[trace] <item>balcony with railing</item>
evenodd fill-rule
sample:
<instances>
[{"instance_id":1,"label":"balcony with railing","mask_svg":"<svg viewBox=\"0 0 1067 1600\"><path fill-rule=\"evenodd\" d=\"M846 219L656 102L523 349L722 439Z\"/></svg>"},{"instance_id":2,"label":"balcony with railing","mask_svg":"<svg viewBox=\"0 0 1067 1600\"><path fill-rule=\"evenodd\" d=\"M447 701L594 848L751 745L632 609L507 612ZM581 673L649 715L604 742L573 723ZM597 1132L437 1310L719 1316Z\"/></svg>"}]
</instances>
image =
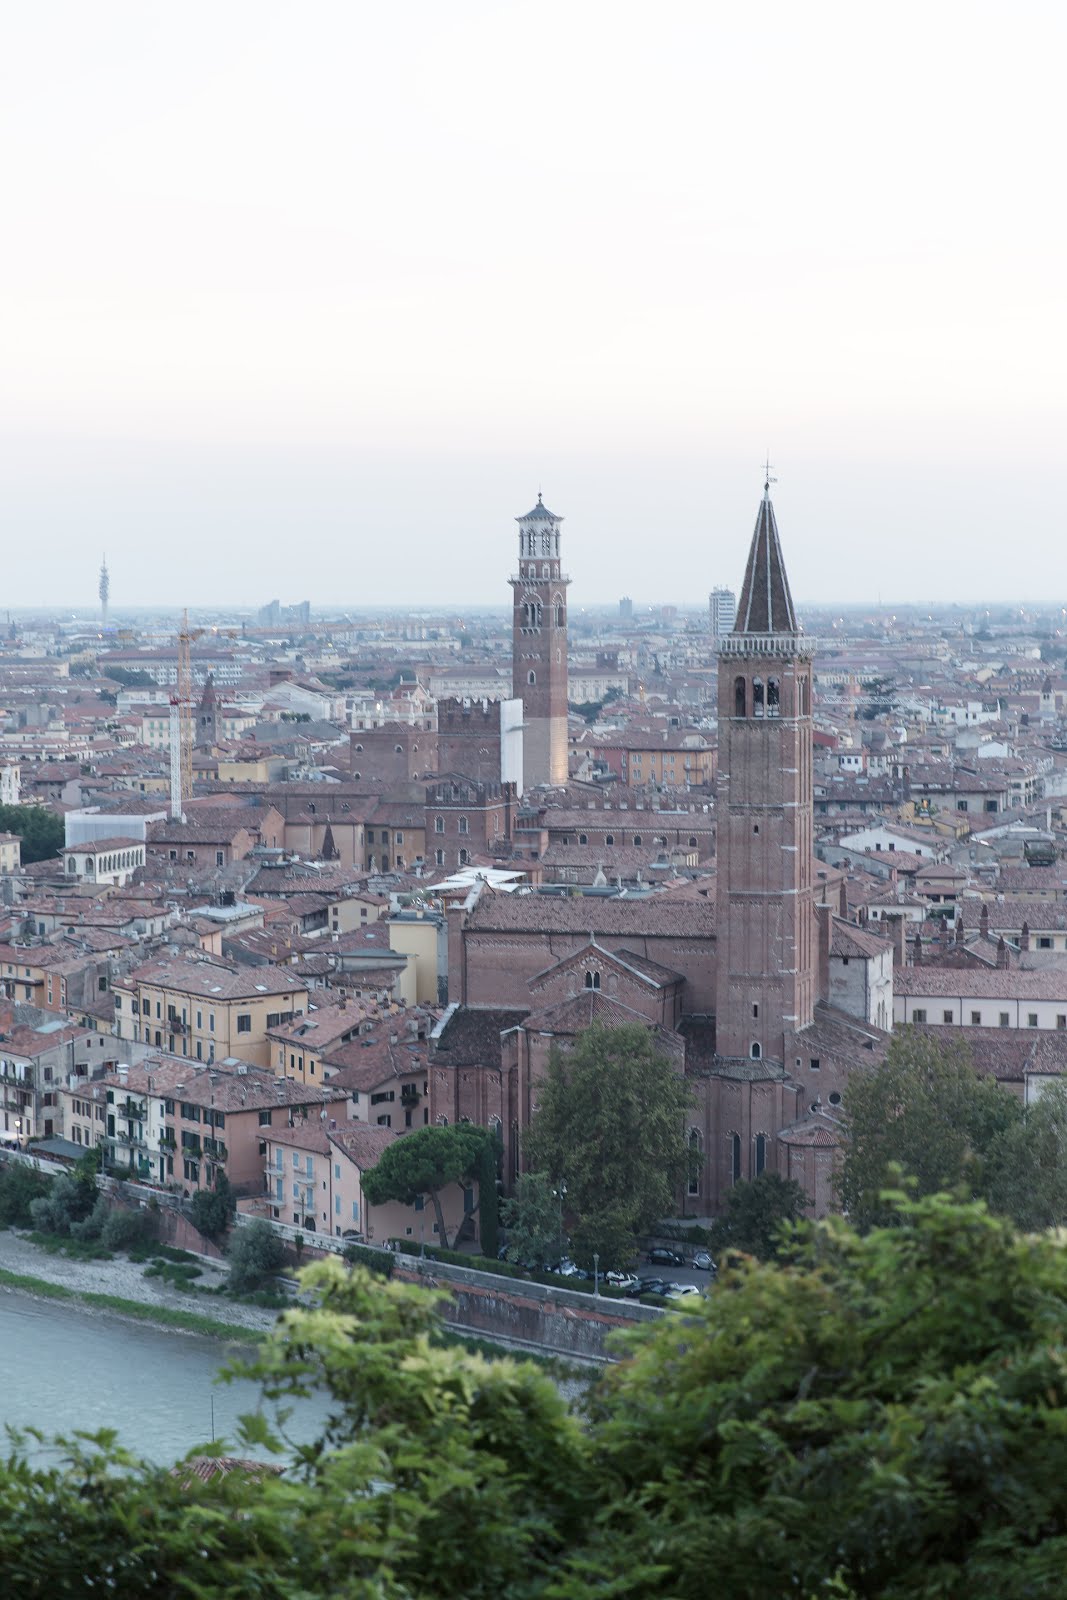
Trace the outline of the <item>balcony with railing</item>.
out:
<instances>
[{"instance_id":1,"label":"balcony with railing","mask_svg":"<svg viewBox=\"0 0 1067 1600\"><path fill-rule=\"evenodd\" d=\"M137 1148L147 1148L147 1139L143 1134L131 1129L126 1130L117 1130L115 1134L111 1136L111 1140L115 1145L132 1149Z\"/></svg>"}]
</instances>

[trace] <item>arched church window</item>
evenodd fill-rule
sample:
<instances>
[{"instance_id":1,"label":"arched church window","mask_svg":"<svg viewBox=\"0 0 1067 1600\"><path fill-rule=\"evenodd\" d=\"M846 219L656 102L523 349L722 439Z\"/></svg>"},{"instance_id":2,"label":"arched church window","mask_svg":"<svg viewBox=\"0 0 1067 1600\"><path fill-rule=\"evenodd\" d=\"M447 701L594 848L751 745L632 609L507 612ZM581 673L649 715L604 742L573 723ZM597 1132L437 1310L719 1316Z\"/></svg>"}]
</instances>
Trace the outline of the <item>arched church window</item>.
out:
<instances>
[{"instance_id":1,"label":"arched church window","mask_svg":"<svg viewBox=\"0 0 1067 1600\"><path fill-rule=\"evenodd\" d=\"M437 834L443 834L445 830L444 820L442 816L436 816L434 822L434 829Z\"/></svg>"},{"instance_id":2,"label":"arched church window","mask_svg":"<svg viewBox=\"0 0 1067 1600\"><path fill-rule=\"evenodd\" d=\"M756 1060L761 1059L761 1047L759 1043L754 1041L751 1045L750 1052L751 1059Z\"/></svg>"},{"instance_id":3,"label":"arched church window","mask_svg":"<svg viewBox=\"0 0 1067 1600\"><path fill-rule=\"evenodd\" d=\"M741 1154L741 1139L739 1134L735 1133L730 1136L731 1142L731 1181L735 1184L740 1183L742 1175Z\"/></svg>"},{"instance_id":4,"label":"arched church window","mask_svg":"<svg viewBox=\"0 0 1067 1600\"><path fill-rule=\"evenodd\" d=\"M459 850L459 864L462 866L469 863L469 852L466 848Z\"/></svg>"},{"instance_id":5,"label":"arched church window","mask_svg":"<svg viewBox=\"0 0 1067 1600\"><path fill-rule=\"evenodd\" d=\"M738 676L735 680L734 693L735 701L734 716L743 718L746 714L746 686L744 677Z\"/></svg>"},{"instance_id":6,"label":"arched church window","mask_svg":"<svg viewBox=\"0 0 1067 1600\"><path fill-rule=\"evenodd\" d=\"M536 685L536 675L535 671L531 669L528 673L528 678L527 680L529 685Z\"/></svg>"},{"instance_id":7,"label":"arched church window","mask_svg":"<svg viewBox=\"0 0 1067 1600\"><path fill-rule=\"evenodd\" d=\"M768 680L767 689L767 716L776 718L780 713L780 691L779 680L773 677Z\"/></svg>"},{"instance_id":8,"label":"arched church window","mask_svg":"<svg viewBox=\"0 0 1067 1600\"><path fill-rule=\"evenodd\" d=\"M764 715L764 686L762 680L758 677L753 679L753 717L761 717Z\"/></svg>"},{"instance_id":9,"label":"arched church window","mask_svg":"<svg viewBox=\"0 0 1067 1600\"><path fill-rule=\"evenodd\" d=\"M551 553L551 536L549 532L543 532L541 538L541 546L542 554L547 555Z\"/></svg>"},{"instance_id":10,"label":"arched church window","mask_svg":"<svg viewBox=\"0 0 1067 1600\"><path fill-rule=\"evenodd\" d=\"M601 974L597 971L586 971L585 978L585 988L592 990L599 990L601 986Z\"/></svg>"},{"instance_id":11,"label":"arched church window","mask_svg":"<svg viewBox=\"0 0 1067 1600\"><path fill-rule=\"evenodd\" d=\"M754 1150L754 1172L756 1177L764 1172L766 1164L766 1136L761 1133L756 1135Z\"/></svg>"},{"instance_id":12,"label":"arched church window","mask_svg":"<svg viewBox=\"0 0 1067 1600\"><path fill-rule=\"evenodd\" d=\"M807 679L802 677L798 681L797 687L798 691L798 705L800 715L805 716L809 713L808 694L808 683Z\"/></svg>"}]
</instances>

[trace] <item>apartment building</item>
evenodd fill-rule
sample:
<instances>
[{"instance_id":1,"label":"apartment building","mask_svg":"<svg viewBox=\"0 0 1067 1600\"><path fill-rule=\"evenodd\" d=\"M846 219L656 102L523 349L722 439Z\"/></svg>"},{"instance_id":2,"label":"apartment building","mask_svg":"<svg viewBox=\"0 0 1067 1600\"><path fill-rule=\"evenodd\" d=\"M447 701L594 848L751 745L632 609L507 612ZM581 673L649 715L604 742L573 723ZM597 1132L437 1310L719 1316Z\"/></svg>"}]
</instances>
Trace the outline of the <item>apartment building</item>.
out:
<instances>
[{"instance_id":1,"label":"apartment building","mask_svg":"<svg viewBox=\"0 0 1067 1600\"><path fill-rule=\"evenodd\" d=\"M69 1139L77 1145L105 1147L105 1167L131 1167L144 1181L189 1192L213 1187L223 1175L239 1196L262 1192L268 1137L280 1129L309 1122L317 1127L325 1111L335 1118L344 1117L346 1098L343 1092L313 1092L242 1061L220 1062L209 1068L163 1053L117 1069L96 1081L77 1084L62 1090Z\"/></svg>"},{"instance_id":2,"label":"apartment building","mask_svg":"<svg viewBox=\"0 0 1067 1600\"><path fill-rule=\"evenodd\" d=\"M268 1031L308 1011L308 989L306 982L274 966L249 967L226 963L196 953L150 962L113 983L115 1006L115 1035L207 1063L233 1056L264 1068L271 1066Z\"/></svg>"}]
</instances>

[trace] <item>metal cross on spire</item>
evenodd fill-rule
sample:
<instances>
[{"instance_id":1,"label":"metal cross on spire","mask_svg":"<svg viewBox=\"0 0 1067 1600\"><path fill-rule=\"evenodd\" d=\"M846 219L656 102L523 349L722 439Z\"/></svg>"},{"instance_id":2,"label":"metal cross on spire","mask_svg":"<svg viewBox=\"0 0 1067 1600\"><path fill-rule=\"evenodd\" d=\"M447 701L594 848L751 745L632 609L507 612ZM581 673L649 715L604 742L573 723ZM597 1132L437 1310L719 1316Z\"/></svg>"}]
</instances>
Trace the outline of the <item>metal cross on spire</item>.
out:
<instances>
[{"instance_id":1,"label":"metal cross on spire","mask_svg":"<svg viewBox=\"0 0 1067 1600\"><path fill-rule=\"evenodd\" d=\"M764 464L765 484L765 495L769 495L769 490L772 483L779 481L771 475L772 470L772 466L769 460L769 450Z\"/></svg>"}]
</instances>

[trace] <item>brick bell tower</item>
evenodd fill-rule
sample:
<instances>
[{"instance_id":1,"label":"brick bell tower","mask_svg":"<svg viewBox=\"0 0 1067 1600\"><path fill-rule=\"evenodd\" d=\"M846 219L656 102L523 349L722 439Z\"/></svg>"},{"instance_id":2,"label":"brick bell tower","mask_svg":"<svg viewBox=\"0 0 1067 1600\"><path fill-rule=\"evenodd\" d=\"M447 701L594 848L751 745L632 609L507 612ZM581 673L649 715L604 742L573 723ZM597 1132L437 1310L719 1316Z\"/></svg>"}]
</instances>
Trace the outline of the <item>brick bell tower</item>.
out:
<instances>
[{"instance_id":1,"label":"brick bell tower","mask_svg":"<svg viewBox=\"0 0 1067 1600\"><path fill-rule=\"evenodd\" d=\"M565 784L568 776L568 735L567 591L570 579L560 572L560 530L563 519L547 510L539 493L537 505L526 515L516 518L519 528L519 572L509 580L513 591L513 696L523 702L523 775L526 788L542 784Z\"/></svg>"},{"instance_id":2,"label":"brick bell tower","mask_svg":"<svg viewBox=\"0 0 1067 1600\"><path fill-rule=\"evenodd\" d=\"M813 883L812 658L800 635L780 547L768 476L756 522L734 629L722 639L718 659L717 902L716 1050L718 1058L764 1059L785 1065L791 1036L811 1025L817 993L817 941Z\"/></svg>"}]
</instances>

